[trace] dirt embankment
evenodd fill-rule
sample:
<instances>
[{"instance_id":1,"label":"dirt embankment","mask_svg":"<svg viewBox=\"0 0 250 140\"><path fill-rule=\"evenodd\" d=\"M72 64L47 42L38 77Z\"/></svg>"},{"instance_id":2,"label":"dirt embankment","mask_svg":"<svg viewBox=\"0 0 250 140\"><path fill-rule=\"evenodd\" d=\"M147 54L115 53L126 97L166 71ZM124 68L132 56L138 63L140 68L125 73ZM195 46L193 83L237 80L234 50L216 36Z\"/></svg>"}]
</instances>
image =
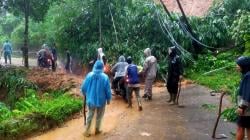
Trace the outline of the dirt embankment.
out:
<instances>
[{"instance_id":1,"label":"dirt embankment","mask_svg":"<svg viewBox=\"0 0 250 140\"><path fill-rule=\"evenodd\" d=\"M186 15L191 16L204 16L212 5L213 1L214 0L180 0L180 2L186 14ZM176 0L163 0L169 11L176 12L180 13L180 9L179 8Z\"/></svg>"},{"instance_id":2,"label":"dirt embankment","mask_svg":"<svg viewBox=\"0 0 250 140\"><path fill-rule=\"evenodd\" d=\"M38 86L39 90L42 92L46 92L58 90L69 91L74 94L80 94L78 93L81 92L76 89L80 89L80 84L82 79L81 76L77 77L73 75L65 73L65 72L59 70L56 72L52 72L51 70L38 68L34 68L30 70L27 75L27 79L31 81Z\"/></svg>"}]
</instances>

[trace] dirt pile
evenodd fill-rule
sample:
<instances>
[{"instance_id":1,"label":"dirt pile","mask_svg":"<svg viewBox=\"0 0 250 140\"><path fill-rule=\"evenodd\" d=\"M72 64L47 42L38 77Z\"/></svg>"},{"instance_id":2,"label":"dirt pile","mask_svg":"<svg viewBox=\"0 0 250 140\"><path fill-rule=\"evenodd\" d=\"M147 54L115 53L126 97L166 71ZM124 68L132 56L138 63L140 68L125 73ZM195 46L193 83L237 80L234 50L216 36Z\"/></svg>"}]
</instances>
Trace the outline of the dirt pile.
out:
<instances>
[{"instance_id":1,"label":"dirt pile","mask_svg":"<svg viewBox=\"0 0 250 140\"><path fill-rule=\"evenodd\" d=\"M214 0L180 0L180 2L183 8L185 13L189 16L204 16L212 5L213 1ZM180 13L180 10L176 1L177 0L163 0L169 11L173 12L177 12Z\"/></svg>"},{"instance_id":2,"label":"dirt pile","mask_svg":"<svg viewBox=\"0 0 250 140\"><path fill-rule=\"evenodd\" d=\"M38 87L41 92L45 92L57 90L69 91L73 89L79 88L79 83L80 78L72 75L70 75L61 71L53 72L52 71L47 69L33 68L27 74L27 79L31 81L38 86Z\"/></svg>"}]
</instances>

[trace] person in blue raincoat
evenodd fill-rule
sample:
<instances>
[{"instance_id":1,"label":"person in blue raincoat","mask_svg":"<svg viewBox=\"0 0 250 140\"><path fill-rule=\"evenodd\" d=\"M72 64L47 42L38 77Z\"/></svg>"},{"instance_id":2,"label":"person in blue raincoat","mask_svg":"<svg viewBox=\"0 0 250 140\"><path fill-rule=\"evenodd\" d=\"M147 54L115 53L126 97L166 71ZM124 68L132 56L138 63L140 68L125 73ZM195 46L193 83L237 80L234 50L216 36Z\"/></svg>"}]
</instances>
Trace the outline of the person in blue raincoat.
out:
<instances>
[{"instance_id":1,"label":"person in blue raincoat","mask_svg":"<svg viewBox=\"0 0 250 140\"><path fill-rule=\"evenodd\" d=\"M97 60L94 65L92 72L88 73L85 79L82 84L81 89L81 90L84 96L85 94L86 100L86 104L88 108L88 112L87 119L86 129L84 133L84 136L89 137L90 135L90 130L91 122L92 122L95 111L97 112L96 117L95 135L96 134L100 134L101 132L100 128L103 116L104 116L105 108L106 104L109 104L111 99L111 92L110 81L107 75L103 72L104 66L103 62L101 60Z\"/></svg>"},{"instance_id":2,"label":"person in blue raincoat","mask_svg":"<svg viewBox=\"0 0 250 140\"><path fill-rule=\"evenodd\" d=\"M2 51L4 55L5 63L6 65L7 63L7 59L9 59L9 63L11 64L11 59L12 49L12 45L7 39L6 41L3 45L3 47Z\"/></svg>"}]
</instances>

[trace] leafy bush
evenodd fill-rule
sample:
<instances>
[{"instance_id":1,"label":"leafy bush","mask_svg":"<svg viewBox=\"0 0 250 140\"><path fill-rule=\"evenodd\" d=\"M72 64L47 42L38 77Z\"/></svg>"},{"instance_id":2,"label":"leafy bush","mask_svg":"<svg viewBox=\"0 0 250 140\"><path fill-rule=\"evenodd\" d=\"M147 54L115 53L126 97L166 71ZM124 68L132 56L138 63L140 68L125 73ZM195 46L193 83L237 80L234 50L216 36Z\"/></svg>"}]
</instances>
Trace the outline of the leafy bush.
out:
<instances>
[{"instance_id":1,"label":"leafy bush","mask_svg":"<svg viewBox=\"0 0 250 140\"><path fill-rule=\"evenodd\" d=\"M37 88L36 85L35 85L29 81L25 79L26 71L27 70L15 68L14 67L12 68L1 68L0 71L0 76L1 74L0 81L0 87L2 88L6 88L7 90L7 99L6 102L11 106L9 107L13 107L14 103L18 100L17 99L23 95L25 89L27 88L31 88L35 89ZM6 93L4 93L2 94L6 94Z\"/></svg>"},{"instance_id":2,"label":"leafy bush","mask_svg":"<svg viewBox=\"0 0 250 140\"><path fill-rule=\"evenodd\" d=\"M236 19L233 23L230 29L231 29L231 33L232 37L236 42L236 44L239 44L244 41L243 40L247 38L247 37L245 36L250 35L250 12L240 10L239 9L237 13L237 17Z\"/></svg>"},{"instance_id":3,"label":"leafy bush","mask_svg":"<svg viewBox=\"0 0 250 140\"><path fill-rule=\"evenodd\" d=\"M250 34L246 35L245 34L244 40L246 41L245 46L245 50L244 55L249 56L250 56Z\"/></svg>"},{"instance_id":4,"label":"leafy bush","mask_svg":"<svg viewBox=\"0 0 250 140\"><path fill-rule=\"evenodd\" d=\"M166 66L167 47L173 46L161 25L161 21L157 18L157 11L164 24L168 25L170 30L177 42L185 49L192 52L192 47L191 40L180 28L178 24L180 15L172 14L173 22L168 18L161 6L157 6L155 7L152 1L144 1L140 0L136 1L126 0L122 1L101 1L101 11L98 10L98 3L91 0L86 1L74 0L75 1L66 0L65 3L55 4L51 6L45 19L44 26L46 34L48 40L55 40L57 43L61 52L64 53L65 48L68 48L76 59L80 59L82 63L88 63L89 60L96 56L96 49L101 46L108 57L109 63L114 63L121 54L133 56L135 63L142 65L143 55L143 50L148 47L152 49L160 64L160 74L164 73ZM228 11L235 11L230 8L230 2L228 0L224 3L219 3L212 8L206 17L189 17L188 19L199 40L205 44L213 47L209 48L204 47L204 50L210 50L214 51L218 48L223 48L230 47L233 42L228 30L234 19L229 13ZM99 12L101 12L102 30L102 42L99 41L100 37L99 30ZM111 13L115 22L111 21Z\"/></svg>"},{"instance_id":5,"label":"leafy bush","mask_svg":"<svg viewBox=\"0 0 250 140\"><path fill-rule=\"evenodd\" d=\"M37 23L31 20L29 24L29 44L30 50L36 50L41 48L42 44L47 43L46 38L45 30L43 24L41 23ZM24 28L24 24L22 21L14 30L11 35L11 40L15 48L20 49L23 45L24 35L23 37Z\"/></svg>"},{"instance_id":6,"label":"leafy bush","mask_svg":"<svg viewBox=\"0 0 250 140\"><path fill-rule=\"evenodd\" d=\"M0 123L7 118L10 118L12 116L12 112L10 110L5 104L0 102L0 115L1 113L0 118Z\"/></svg>"},{"instance_id":7,"label":"leafy bush","mask_svg":"<svg viewBox=\"0 0 250 140\"><path fill-rule=\"evenodd\" d=\"M140 65L143 58L143 50L148 47L152 49L154 54L160 62L166 57L168 47L172 46L172 44L163 32L160 26L156 13L157 10L161 15L160 15L163 20L164 24L169 25L171 31L178 42L185 47L190 48L191 44L190 40L185 37L183 33L179 28L177 22L178 18L174 15L175 19L174 23L168 19L162 8L159 6L155 7L152 1L141 1L143 0L135 1L128 0L122 1L115 1L113 0L109 1L101 1L102 39L101 47L103 47L108 59L109 63L114 63L121 54L133 57L134 62ZM100 46L99 37L99 20L98 3L91 1L93 0L83 1L77 0L71 1L67 0L63 3L52 6L47 15L45 23L47 36L49 38L54 38L60 48L61 52L64 52L65 47L69 49L74 57L79 59L86 64L91 59L96 56L96 49ZM111 19L111 13L114 20L114 24ZM116 32L115 32L113 24L115 26Z\"/></svg>"},{"instance_id":8,"label":"leafy bush","mask_svg":"<svg viewBox=\"0 0 250 140\"><path fill-rule=\"evenodd\" d=\"M49 129L55 125L62 123L65 119L69 117L73 114L80 111L82 107L82 100L77 98L72 97L68 94L65 94L61 92L47 93L40 97L37 95L36 91L30 89L25 91L25 96L19 99L19 101L15 103L15 108L12 110L8 109L4 104L1 104L0 115L0 138L15 138L29 134L36 131Z\"/></svg>"},{"instance_id":9,"label":"leafy bush","mask_svg":"<svg viewBox=\"0 0 250 140\"><path fill-rule=\"evenodd\" d=\"M237 120L236 108L227 108L229 109L225 109L222 114L223 118L224 118L229 121L234 122Z\"/></svg>"},{"instance_id":10,"label":"leafy bush","mask_svg":"<svg viewBox=\"0 0 250 140\"><path fill-rule=\"evenodd\" d=\"M233 58L234 58L234 54L228 53L223 53L225 54L221 54L216 57L212 56L203 56L198 60L196 64L191 67L187 72L187 76L191 79L202 85L208 86L210 88L217 91L221 91L221 90L225 91L229 93L231 97L233 105L233 107L231 108L226 109L222 114L223 118L224 118L230 121L235 121L237 116L235 112L235 106L237 98L237 94L240 78L240 73L236 71L234 65L236 65ZM222 68L224 69L219 69Z\"/></svg>"},{"instance_id":11,"label":"leafy bush","mask_svg":"<svg viewBox=\"0 0 250 140\"><path fill-rule=\"evenodd\" d=\"M240 73L237 72L235 68L236 65L234 61L234 53L223 53L225 54L221 54L216 57L212 56L201 56L197 62L193 66L188 69L186 75L190 78L196 81L200 84L201 84L218 91L223 90L229 91L233 98L235 95L236 87L238 87L240 79Z\"/></svg>"},{"instance_id":12,"label":"leafy bush","mask_svg":"<svg viewBox=\"0 0 250 140\"><path fill-rule=\"evenodd\" d=\"M20 17L16 17L11 14L9 14L5 16L1 16L0 19L0 42L4 42L6 39L10 39L11 35L11 34L18 24L20 23L21 19Z\"/></svg>"},{"instance_id":13,"label":"leafy bush","mask_svg":"<svg viewBox=\"0 0 250 140\"><path fill-rule=\"evenodd\" d=\"M40 109L41 114L53 120L58 123L63 121L64 120L72 114L78 112L80 108L81 110L82 104L82 100L76 99L69 96L71 95L65 94L58 97L57 98L50 101L48 100L43 101L43 107L41 108Z\"/></svg>"}]
</instances>

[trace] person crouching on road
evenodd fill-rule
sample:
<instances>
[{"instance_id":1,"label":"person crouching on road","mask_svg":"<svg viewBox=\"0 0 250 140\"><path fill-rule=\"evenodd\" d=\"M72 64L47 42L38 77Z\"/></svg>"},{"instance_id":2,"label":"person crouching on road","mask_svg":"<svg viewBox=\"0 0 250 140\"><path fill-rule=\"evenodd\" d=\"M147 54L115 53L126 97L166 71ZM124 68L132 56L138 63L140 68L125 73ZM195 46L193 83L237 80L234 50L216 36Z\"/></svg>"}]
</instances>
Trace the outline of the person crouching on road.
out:
<instances>
[{"instance_id":1,"label":"person crouching on road","mask_svg":"<svg viewBox=\"0 0 250 140\"><path fill-rule=\"evenodd\" d=\"M94 65L92 72L88 73L85 79L82 84L81 88L81 92L85 95L86 99L86 104L88 108L88 112L86 125L86 129L84 133L84 136L89 137L90 135L90 128L93 117L96 111L96 120L95 133L96 135L101 133L100 127L104 115L105 109L106 104L109 104L111 99L111 93L110 82L108 76L103 72L104 64L99 60L97 60Z\"/></svg>"},{"instance_id":2,"label":"person crouching on road","mask_svg":"<svg viewBox=\"0 0 250 140\"><path fill-rule=\"evenodd\" d=\"M131 96L133 92L134 91L136 95L136 97L138 104L138 110L141 111L142 111L142 106L140 96L140 90L139 79L137 65L133 64L132 63L132 59L133 58L129 57L127 59L128 64L129 64L126 71L126 76L128 76L128 90L127 94L128 104L128 108L131 108L132 106Z\"/></svg>"},{"instance_id":3,"label":"person crouching on road","mask_svg":"<svg viewBox=\"0 0 250 140\"><path fill-rule=\"evenodd\" d=\"M146 58L144 63L142 72L145 77L145 86L143 98L145 98L149 100L152 100L152 86L154 81L155 81L157 70L157 60L153 55L152 57L150 48L148 48L144 50L144 55Z\"/></svg>"},{"instance_id":4,"label":"person crouching on road","mask_svg":"<svg viewBox=\"0 0 250 140\"><path fill-rule=\"evenodd\" d=\"M238 107L237 111L238 115L237 126L236 139L239 140L243 140L245 136L245 129L247 133L248 140L250 140L250 106L249 108L250 102L250 57L241 57L236 61L237 65L237 70L241 72L242 74L241 80L239 88L238 97Z\"/></svg>"},{"instance_id":5,"label":"person crouching on road","mask_svg":"<svg viewBox=\"0 0 250 140\"><path fill-rule=\"evenodd\" d=\"M177 54L177 48L175 47L170 47L168 50L169 56L168 69L167 86L168 91L170 95L170 100L169 98L168 102L172 102L173 100L173 104L176 104L176 98L179 87L178 86L179 81L182 79L183 72L183 68L182 63L180 58Z\"/></svg>"}]
</instances>

